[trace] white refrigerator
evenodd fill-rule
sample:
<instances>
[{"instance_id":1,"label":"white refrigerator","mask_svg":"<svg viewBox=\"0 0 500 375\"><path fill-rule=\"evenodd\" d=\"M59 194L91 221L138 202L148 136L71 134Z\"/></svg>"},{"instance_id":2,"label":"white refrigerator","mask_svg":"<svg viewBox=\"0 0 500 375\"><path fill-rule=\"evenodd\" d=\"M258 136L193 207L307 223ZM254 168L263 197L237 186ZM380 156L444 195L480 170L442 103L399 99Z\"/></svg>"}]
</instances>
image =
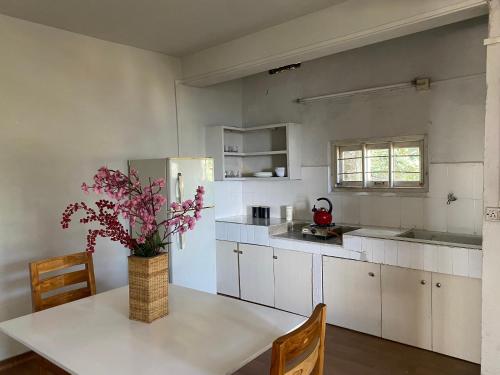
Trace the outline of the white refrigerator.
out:
<instances>
[{"instance_id":1,"label":"white refrigerator","mask_svg":"<svg viewBox=\"0 0 500 375\"><path fill-rule=\"evenodd\" d=\"M212 158L179 157L175 158L135 160L129 160L129 170L133 168L137 171L143 184L147 184L149 179L164 178L167 185L163 190L167 199L167 207L174 201L193 199L198 186L205 186L204 207L201 213L202 217L196 224L194 230L172 237L169 249L169 281L174 284L212 293L216 293L216 257L214 195L214 163ZM162 220L168 214L166 209L159 213L157 220Z\"/></svg>"}]
</instances>

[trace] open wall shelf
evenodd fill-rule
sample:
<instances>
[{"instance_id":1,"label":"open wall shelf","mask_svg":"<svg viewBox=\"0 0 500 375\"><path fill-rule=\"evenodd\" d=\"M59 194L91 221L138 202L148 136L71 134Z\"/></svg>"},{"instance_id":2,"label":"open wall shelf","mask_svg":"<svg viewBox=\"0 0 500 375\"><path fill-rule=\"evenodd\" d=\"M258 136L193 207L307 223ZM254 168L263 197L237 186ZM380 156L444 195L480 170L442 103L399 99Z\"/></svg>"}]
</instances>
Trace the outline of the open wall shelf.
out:
<instances>
[{"instance_id":1,"label":"open wall shelf","mask_svg":"<svg viewBox=\"0 0 500 375\"><path fill-rule=\"evenodd\" d=\"M262 126L241 128L226 126L212 126L207 128L207 155L214 158L215 164L215 179L220 181L224 180L229 181L263 180L270 181L301 179L301 158L299 142L301 131L301 124L289 123L281 123ZM286 171L285 177L277 177L274 169L278 167L284 167ZM252 175L256 172L272 172L274 177L256 177ZM229 145L231 149L239 150L237 152L225 151Z\"/></svg>"}]
</instances>

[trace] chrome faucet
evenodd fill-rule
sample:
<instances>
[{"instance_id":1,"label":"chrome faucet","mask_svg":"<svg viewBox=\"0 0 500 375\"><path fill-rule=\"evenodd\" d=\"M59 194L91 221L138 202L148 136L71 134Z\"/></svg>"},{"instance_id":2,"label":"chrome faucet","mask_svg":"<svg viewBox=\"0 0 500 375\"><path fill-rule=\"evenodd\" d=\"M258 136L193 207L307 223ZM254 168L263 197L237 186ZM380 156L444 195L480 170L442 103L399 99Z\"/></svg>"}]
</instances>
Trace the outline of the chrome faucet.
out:
<instances>
[{"instance_id":1,"label":"chrome faucet","mask_svg":"<svg viewBox=\"0 0 500 375\"><path fill-rule=\"evenodd\" d=\"M451 203L452 202L457 201L457 197L451 192L452 193L448 193L447 200L447 205L450 205Z\"/></svg>"}]
</instances>

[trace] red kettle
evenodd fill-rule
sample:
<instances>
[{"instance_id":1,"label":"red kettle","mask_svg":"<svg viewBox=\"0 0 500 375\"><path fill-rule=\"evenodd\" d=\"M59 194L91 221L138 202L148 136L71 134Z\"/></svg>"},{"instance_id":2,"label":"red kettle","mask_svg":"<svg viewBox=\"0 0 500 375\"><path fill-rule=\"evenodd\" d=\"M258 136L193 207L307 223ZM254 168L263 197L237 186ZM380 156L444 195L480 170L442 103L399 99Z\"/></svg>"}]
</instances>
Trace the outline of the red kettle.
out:
<instances>
[{"instance_id":1,"label":"red kettle","mask_svg":"<svg viewBox=\"0 0 500 375\"><path fill-rule=\"evenodd\" d=\"M332 214L332 204L330 200L326 198L322 197L317 199L318 202L323 200L324 201L328 202L329 207L328 210L322 207L318 209L314 204L312 211L314 213L313 217L314 223L320 226L326 226L331 224L333 219Z\"/></svg>"}]
</instances>

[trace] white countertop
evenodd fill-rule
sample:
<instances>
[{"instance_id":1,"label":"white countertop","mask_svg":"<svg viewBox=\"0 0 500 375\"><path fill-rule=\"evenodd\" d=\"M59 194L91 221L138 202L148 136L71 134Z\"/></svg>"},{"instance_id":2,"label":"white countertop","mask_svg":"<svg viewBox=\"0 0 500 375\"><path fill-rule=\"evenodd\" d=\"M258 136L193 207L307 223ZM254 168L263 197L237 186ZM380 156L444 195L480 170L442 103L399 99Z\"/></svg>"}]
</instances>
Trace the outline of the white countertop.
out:
<instances>
[{"instance_id":1,"label":"white countertop","mask_svg":"<svg viewBox=\"0 0 500 375\"><path fill-rule=\"evenodd\" d=\"M305 321L304 317L262 306L177 286L169 285L169 315L150 324L128 320L128 287L120 288L40 312L0 323L0 330L72 374L150 374L219 375L230 374L268 349L276 338L294 329Z\"/></svg>"}]
</instances>

